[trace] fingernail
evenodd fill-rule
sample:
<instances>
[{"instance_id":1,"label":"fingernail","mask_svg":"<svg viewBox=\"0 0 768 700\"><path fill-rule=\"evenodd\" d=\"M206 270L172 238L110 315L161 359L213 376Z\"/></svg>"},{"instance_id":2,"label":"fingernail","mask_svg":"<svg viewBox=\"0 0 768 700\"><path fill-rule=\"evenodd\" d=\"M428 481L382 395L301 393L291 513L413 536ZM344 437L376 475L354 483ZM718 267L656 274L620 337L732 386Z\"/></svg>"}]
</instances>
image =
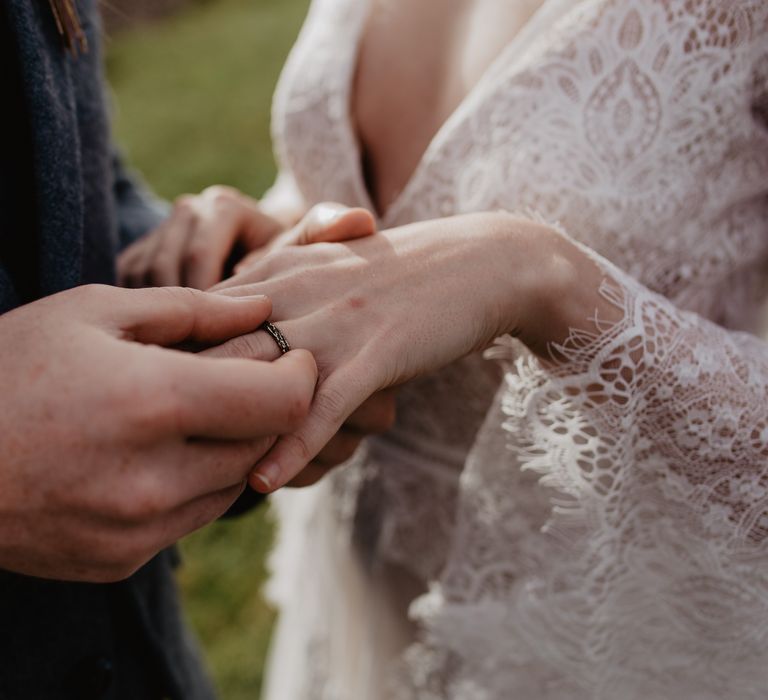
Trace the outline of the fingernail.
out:
<instances>
[{"instance_id":1,"label":"fingernail","mask_svg":"<svg viewBox=\"0 0 768 700\"><path fill-rule=\"evenodd\" d=\"M281 471L279 465L275 463L268 463L254 473L254 478L263 486L265 490L269 491L273 490L274 486L278 481Z\"/></svg>"}]
</instances>

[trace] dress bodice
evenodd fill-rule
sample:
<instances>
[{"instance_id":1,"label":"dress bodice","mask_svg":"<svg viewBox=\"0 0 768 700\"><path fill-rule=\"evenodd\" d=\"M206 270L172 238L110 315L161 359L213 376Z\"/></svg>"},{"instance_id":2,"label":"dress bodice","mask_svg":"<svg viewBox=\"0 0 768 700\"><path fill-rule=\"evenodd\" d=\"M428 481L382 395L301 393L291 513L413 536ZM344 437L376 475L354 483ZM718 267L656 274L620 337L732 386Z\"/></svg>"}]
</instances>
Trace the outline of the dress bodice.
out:
<instances>
[{"instance_id":1,"label":"dress bodice","mask_svg":"<svg viewBox=\"0 0 768 700\"><path fill-rule=\"evenodd\" d=\"M604 265L608 280L604 293L625 310L624 322L566 342L569 369L549 374L512 341L502 341L495 354L507 360L504 381L494 364L475 355L402 389L397 427L373 442L354 468L366 477L335 476L338 491L358 490L357 512L349 527L375 521L377 535L365 537L368 561L397 562L432 591L414 604L413 613L423 626L420 640L405 656L404 696L424 698L716 698L736 673L741 684L731 697L758 698L768 685L767 659L758 653L759 625L744 621L752 613L768 630L768 570L753 559L768 527L761 494L766 491L765 349L759 340L732 331L755 329L765 297L768 250L768 4L759 0L546 0L433 138L415 172L379 224L384 228L462 213L500 209L523 212L557 224ZM373 209L364 184L349 108L350 89L367 0L316 0L279 85L273 109L278 156L308 204L330 199ZM612 356L620 367L609 373L600 363ZM650 610L655 595L663 610Z\"/></svg>"}]
</instances>

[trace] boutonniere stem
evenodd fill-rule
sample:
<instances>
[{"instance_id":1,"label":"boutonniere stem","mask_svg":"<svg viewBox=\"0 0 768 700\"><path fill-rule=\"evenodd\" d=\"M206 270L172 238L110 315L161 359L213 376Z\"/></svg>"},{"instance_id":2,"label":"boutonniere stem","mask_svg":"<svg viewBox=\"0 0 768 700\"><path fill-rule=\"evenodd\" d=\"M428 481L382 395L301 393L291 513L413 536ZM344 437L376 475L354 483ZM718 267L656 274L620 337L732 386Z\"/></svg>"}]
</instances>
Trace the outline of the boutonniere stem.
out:
<instances>
[{"instance_id":1,"label":"boutonniere stem","mask_svg":"<svg viewBox=\"0 0 768 700\"><path fill-rule=\"evenodd\" d=\"M75 4L75 0L48 0L54 16L58 31L67 50L74 56L88 51L88 45L87 38L81 24L78 12Z\"/></svg>"}]
</instances>

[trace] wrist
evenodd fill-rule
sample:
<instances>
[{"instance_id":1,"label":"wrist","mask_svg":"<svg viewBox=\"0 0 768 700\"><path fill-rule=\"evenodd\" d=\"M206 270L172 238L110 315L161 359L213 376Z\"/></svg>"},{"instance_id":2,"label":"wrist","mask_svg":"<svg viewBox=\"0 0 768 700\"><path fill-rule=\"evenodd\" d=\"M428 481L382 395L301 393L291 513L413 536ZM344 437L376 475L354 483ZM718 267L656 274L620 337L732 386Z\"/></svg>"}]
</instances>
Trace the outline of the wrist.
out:
<instances>
[{"instance_id":1,"label":"wrist","mask_svg":"<svg viewBox=\"0 0 768 700\"><path fill-rule=\"evenodd\" d=\"M515 249L507 253L506 259L515 261L512 271L506 274L505 296L506 304L503 310L503 333L510 333L516 336L535 354L544 359L552 359L551 346L563 343L574 330L595 330L594 320L596 312L607 321L618 310L608 307L599 292L605 276L598 264L579 247L552 226L503 213L498 213L507 231L507 246Z\"/></svg>"}]
</instances>

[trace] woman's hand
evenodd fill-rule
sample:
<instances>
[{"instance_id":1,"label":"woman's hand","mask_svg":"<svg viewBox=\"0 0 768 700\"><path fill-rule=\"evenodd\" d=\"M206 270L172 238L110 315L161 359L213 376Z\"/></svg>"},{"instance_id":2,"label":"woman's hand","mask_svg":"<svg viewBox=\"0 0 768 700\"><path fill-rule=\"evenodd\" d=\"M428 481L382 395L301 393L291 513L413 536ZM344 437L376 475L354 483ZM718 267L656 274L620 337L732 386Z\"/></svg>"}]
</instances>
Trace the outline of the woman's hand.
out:
<instances>
[{"instance_id":1,"label":"woman's hand","mask_svg":"<svg viewBox=\"0 0 768 700\"><path fill-rule=\"evenodd\" d=\"M293 478L313 458L356 408L374 393L440 367L475 350L485 348L498 336L512 331L537 352L545 352L549 342L565 338L573 315L585 318L595 309L600 272L580 249L549 227L500 213L461 216L415 224L356 241L279 250L255 262L243 273L216 287L220 293L238 296L266 293L273 301L273 318L293 347L309 349L315 356L320 372L319 386L308 418L298 432L282 437L252 475L251 485L261 491L275 490ZM274 340L260 332L234 340L209 351L213 354L272 358L278 353Z\"/></svg>"},{"instance_id":2,"label":"woman's hand","mask_svg":"<svg viewBox=\"0 0 768 700\"><path fill-rule=\"evenodd\" d=\"M246 256L244 263L277 247L347 239L352 236L369 235L376 229L371 213L361 209L350 209L331 203L317 205L296 226L288 228L283 221L266 213L259 202L229 187L213 186L196 196L184 195L177 200L170 216L157 228L125 250L118 259L118 277L120 285L130 287L161 286L186 286L204 290L220 281L226 273L228 265Z\"/></svg>"},{"instance_id":3,"label":"woman's hand","mask_svg":"<svg viewBox=\"0 0 768 700\"><path fill-rule=\"evenodd\" d=\"M119 264L123 283L132 286L146 286L186 282L191 286L202 285L219 281L226 260L232 256L235 246L239 244L242 250L254 249L238 264L238 269L246 269L268 253L285 247L346 240L372 235L376 229L374 218L367 210L347 207L333 203L318 204L309 211L298 224L285 230L278 220L265 214L259 207L259 203L229 188L213 187L195 197L185 197L178 201L171 218L124 253ZM331 469L351 457L365 436L386 431L394 421L395 401L394 392L382 392L366 401L328 442L308 467L291 482L291 486L306 486L316 482Z\"/></svg>"},{"instance_id":4,"label":"woman's hand","mask_svg":"<svg viewBox=\"0 0 768 700\"><path fill-rule=\"evenodd\" d=\"M304 487L316 483L334 468L350 459L367 436L384 433L394 426L396 414L396 389L385 389L371 396L349 416L340 429L300 473L286 485L293 487ZM268 483L262 486L269 490Z\"/></svg>"}]
</instances>

